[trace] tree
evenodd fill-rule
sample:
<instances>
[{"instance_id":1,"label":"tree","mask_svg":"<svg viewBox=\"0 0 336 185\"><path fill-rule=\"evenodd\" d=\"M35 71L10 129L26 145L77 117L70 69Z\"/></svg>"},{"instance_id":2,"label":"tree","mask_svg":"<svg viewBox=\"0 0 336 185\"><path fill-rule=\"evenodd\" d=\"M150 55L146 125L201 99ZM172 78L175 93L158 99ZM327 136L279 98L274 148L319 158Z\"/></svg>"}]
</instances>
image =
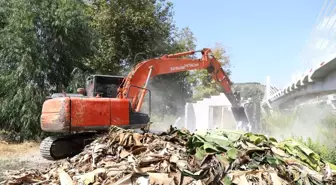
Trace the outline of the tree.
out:
<instances>
[{"instance_id":1,"label":"tree","mask_svg":"<svg viewBox=\"0 0 336 185\"><path fill-rule=\"evenodd\" d=\"M250 82L246 83L234 83L232 87L234 91L239 91L240 93L241 99L242 97L245 101L246 100L250 97L253 102L261 102L264 96L264 94L265 86L259 83L253 82Z\"/></svg>"},{"instance_id":2,"label":"tree","mask_svg":"<svg viewBox=\"0 0 336 185\"><path fill-rule=\"evenodd\" d=\"M180 115L184 113L184 107L186 102L191 98L192 94L191 84L188 81L189 71L185 71L187 72L183 72L168 74L157 76L151 81L150 85L150 89L152 89L153 97L153 106L155 106L155 110L154 114L165 115ZM174 40L170 48L169 53L174 53L183 52L191 50L195 50L196 46L196 39L194 35L191 30L187 26L173 33ZM163 119L163 117L160 118Z\"/></svg>"},{"instance_id":3,"label":"tree","mask_svg":"<svg viewBox=\"0 0 336 185\"><path fill-rule=\"evenodd\" d=\"M3 87L0 91L1 109L0 107L1 128L18 132L27 137L31 137L40 132L39 118L42 104L48 94L53 91L59 91L68 86L72 70L76 67L82 69L88 68L84 64L84 60L90 57L93 53L91 46L92 39L87 17L84 13L85 6L82 2L74 0L63 0L57 1L49 0L41 1L9 0L6 5L10 10L11 14L8 18L7 22L0 34L0 70L1 74L0 81Z\"/></svg>"},{"instance_id":4,"label":"tree","mask_svg":"<svg viewBox=\"0 0 336 185\"><path fill-rule=\"evenodd\" d=\"M212 79L213 80L209 80L209 73L205 70L198 70L200 71L196 71L190 75L188 79L191 84L192 84L193 88L193 100L196 101L213 95L217 95L219 93L223 91L221 86L216 82ZM229 77L231 73L230 68L230 61L229 56L227 56L225 48L220 43L216 43L212 50L212 52L214 56L220 63L223 69L227 74Z\"/></svg>"},{"instance_id":5,"label":"tree","mask_svg":"<svg viewBox=\"0 0 336 185\"><path fill-rule=\"evenodd\" d=\"M162 0L155 1L151 0L126 1L122 0L109 1L103 0L93 0L90 6L89 14L92 18L92 22L91 26L96 30L97 43L97 50L98 52L94 59L90 61L90 65L99 73L104 74L114 74L125 75L138 61L159 56L168 52L169 50L169 46L172 40L171 35L174 25L172 21L172 3Z\"/></svg>"},{"instance_id":6,"label":"tree","mask_svg":"<svg viewBox=\"0 0 336 185\"><path fill-rule=\"evenodd\" d=\"M173 48L171 52L175 53L176 52L180 52L192 50L195 50L196 46L196 42L197 40L193 33L188 26L179 30L174 34L174 42L172 48Z\"/></svg>"},{"instance_id":7,"label":"tree","mask_svg":"<svg viewBox=\"0 0 336 185\"><path fill-rule=\"evenodd\" d=\"M91 26L96 30L97 43L97 55L90 61L89 65L96 70L97 73L106 74L127 75L131 68L139 62L147 59L159 57L166 54L185 51L195 47L194 39L187 39L194 36L189 28L178 30L173 23L173 4L165 0L155 0L157 1L148 0L130 1L118 0L108 3L104 0L93 0L90 6L89 13L92 17L93 21ZM151 79L150 84L150 89L152 89L152 94L153 114L162 114L162 112L168 113L166 107L170 107L170 114L174 114L184 106L183 102L188 98L189 89L187 81L185 80L188 73L180 73L178 74L169 74L157 76Z\"/></svg>"},{"instance_id":8,"label":"tree","mask_svg":"<svg viewBox=\"0 0 336 185\"><path fill-rule=\"evenodd\" d=\"M9 8L9 2L5 0L0 0L0 30L4 28L7 24L7 20L9 15L10 15Z\"/></svg>"}]
</instances>

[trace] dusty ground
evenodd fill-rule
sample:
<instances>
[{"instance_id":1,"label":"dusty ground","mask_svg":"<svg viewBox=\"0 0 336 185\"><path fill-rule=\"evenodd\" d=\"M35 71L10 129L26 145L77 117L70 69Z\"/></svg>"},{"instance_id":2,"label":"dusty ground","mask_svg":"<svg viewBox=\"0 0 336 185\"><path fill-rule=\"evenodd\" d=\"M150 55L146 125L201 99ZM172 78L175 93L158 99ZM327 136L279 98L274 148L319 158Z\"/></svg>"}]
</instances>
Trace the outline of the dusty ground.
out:
<instances>
[{"instance_id":1,"label":"dusty ground","mask_svg":"<svg viewBox=\"0 0 336 185\"><path fill-rule=\"evenodd\" d=\"M0 182L3 181L4 177L5 177L3 173L7 170L17 170L23 168L40 168L47 167L51 162L42 158L39 153L39 143L28 142L20 144L8 144L2 141L0 141Z\"/></svg>"}]
</instances>

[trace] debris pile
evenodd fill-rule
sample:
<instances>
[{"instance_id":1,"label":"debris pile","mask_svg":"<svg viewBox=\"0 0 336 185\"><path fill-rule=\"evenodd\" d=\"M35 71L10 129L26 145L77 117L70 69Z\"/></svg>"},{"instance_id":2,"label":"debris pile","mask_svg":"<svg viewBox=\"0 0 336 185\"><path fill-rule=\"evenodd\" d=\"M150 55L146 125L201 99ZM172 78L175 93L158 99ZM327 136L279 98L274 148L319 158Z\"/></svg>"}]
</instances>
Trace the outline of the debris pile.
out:
<instances>
[{"instance_id":1,"label":"debris pile","mask_svg":"<svg viewBox=\"0 0 336 185\"><path fill-rule=\"evenodd\" d=\"M335 166L325 161L308 148L294 141L289 140L279 143L273 138L267 138L266 136L249 133L241 133L233 131L221 130L206 132L199 132L192 134L186 131L171 128L169 131L159 134L148 133L142 134L116 127L113 127L110 133L98 138L85 148L83 152L69 159L62 160L55 163L46 170L22 170L7 172L5 184L22 184L26 183L49 184L79 184L88 185L107 184L111 185L146 184L176 185L199 184L237 184L241 185L252 184L272 184L276 185L289 184L336 184Z\"/></svg>"}]
</instances>

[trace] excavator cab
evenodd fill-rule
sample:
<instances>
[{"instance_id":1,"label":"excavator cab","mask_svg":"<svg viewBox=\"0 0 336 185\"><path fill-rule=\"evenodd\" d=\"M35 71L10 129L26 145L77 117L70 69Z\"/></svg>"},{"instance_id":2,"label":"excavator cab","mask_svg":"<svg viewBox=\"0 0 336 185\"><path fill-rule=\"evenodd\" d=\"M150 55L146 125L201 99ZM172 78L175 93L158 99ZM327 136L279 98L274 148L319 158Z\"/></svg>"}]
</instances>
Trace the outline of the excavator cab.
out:
<instances>
[{"instance_id":1,"label":"excavator cab","mask_svg":"<svg viewBox=\"0 0 336 185\"><path fill-rule=\"evenodd\" d=\"M116 98L118 89L124 78L123 76L100 75L90 75L86 80L86 96L90 97L94 97L98 95L101 97Z\"/></svg>"},{"instance_id":2,"label":"excavator cab","mask_svg":"<svg viewBox=\"0 0 336 185\"><path fill-rule=\"evenodd\" d=\"M123 76L102 75L98 75L97 74L93 75L90 75L86 80L85 89L83 88L79 88L77 89L77 93L54 93L49 97L46 98L49 99L67 96L68 97L95 97L98 95L100 96L98 97L116 98L118 89L124 78Z\"/></svg>"}]
</instances>

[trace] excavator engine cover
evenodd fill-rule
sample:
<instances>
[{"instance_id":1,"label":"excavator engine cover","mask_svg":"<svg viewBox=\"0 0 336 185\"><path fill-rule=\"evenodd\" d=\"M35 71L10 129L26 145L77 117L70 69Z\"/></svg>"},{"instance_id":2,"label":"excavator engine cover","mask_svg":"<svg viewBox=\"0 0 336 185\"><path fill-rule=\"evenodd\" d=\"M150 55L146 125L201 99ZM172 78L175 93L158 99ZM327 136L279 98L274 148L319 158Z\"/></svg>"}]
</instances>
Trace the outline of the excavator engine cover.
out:
<instances>
[{"instance_id":1,"label":"excavator engine cover","mask_svg":"<svg viewBox=\"0 0 336 185\"><path fill-rule=\"evenodd\" d=\"M73 132L95 130L107 130L112 125L123 127L141 128L148 124L149 120L149 115L137 112L133 112L130 107L130 101L126 99L110 98L97 98L75 97L61 97L63 98L49 99L43 105L41 119L41 127L44 131L51 132Z\"/></svg>"}]
</instances>

